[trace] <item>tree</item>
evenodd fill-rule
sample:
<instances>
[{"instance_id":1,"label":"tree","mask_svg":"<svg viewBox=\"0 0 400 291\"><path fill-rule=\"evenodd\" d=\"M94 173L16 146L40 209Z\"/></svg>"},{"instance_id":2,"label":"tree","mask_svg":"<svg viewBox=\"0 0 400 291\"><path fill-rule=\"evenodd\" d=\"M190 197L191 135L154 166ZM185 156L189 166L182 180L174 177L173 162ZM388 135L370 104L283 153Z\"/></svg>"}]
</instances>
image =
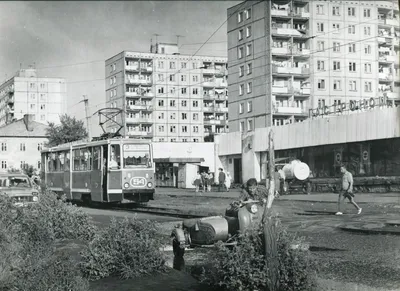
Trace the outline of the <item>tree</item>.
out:
<instances>
[{"instance_id":1,"label":"tree","mask_svg":"<svg viewBox=\"0 0 400 291\"><path fill-rule=\"evenodd\" d=\"M48 139L47 146L51 147L56 146L61 144L75 141L87 138L88 136L87 130L84 126L84 122L76 119L75 117L71 117L66 114L60 116L60 125L57 125L52 122L49 122L49 126L46 130L46 135Z\"/></svg>"}]
</instances>

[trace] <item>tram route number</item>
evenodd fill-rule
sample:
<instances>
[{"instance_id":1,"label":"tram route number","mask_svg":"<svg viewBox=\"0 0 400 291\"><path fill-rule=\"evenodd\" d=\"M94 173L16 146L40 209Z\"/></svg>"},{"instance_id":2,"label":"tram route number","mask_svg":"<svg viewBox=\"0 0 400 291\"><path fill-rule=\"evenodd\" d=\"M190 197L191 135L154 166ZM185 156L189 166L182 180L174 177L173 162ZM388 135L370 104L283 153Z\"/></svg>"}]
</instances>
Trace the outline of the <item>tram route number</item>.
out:
<instances>
[{"instance_id":1,"label":"tram route number","mask_svg":"<svg viewBox=\"0 0 400 291\"><path fill-rule=\"evenodd\" d=\"M130 182L133 188L134 187L142 187L146 185L147 180L145 178L141 177L133 177L130 181Z\"/></svg>"}]
</instances>

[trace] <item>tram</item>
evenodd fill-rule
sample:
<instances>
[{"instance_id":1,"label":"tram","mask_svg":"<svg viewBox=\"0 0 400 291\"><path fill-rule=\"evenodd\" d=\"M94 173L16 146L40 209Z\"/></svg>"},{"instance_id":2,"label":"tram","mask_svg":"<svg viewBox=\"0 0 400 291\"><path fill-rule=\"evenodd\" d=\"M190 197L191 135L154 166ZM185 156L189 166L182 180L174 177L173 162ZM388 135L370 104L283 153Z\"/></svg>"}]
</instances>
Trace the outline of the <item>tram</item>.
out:
<instances>
[{"instance_id":1,"label":"tram","mask_svg":"<svg viewBox=\"0 0 400 291\"><path fill-rule=\"evenodd\" d=\"M142 203L154 200L155 184L154 176L155 170L153 159L152 141L142 139L122 138L107 138L102 140L83 142L75 142L41 150L42 170L42 178L49 189L60 196L65 195L68 200L78 200L86 202L117 203L126 200Z\"/></svg>"}]
</instances>

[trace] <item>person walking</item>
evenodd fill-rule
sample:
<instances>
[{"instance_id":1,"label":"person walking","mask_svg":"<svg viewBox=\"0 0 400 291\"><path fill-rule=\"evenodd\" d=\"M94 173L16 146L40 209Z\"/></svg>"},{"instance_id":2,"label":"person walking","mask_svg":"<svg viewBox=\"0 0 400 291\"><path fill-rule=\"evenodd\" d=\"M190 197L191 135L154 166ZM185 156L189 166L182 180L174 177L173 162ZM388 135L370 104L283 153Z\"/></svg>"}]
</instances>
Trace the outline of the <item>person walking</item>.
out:
<instances>
[{"instance_id":1,"label":"person walking","mask_svg":"<svg viewBox=\"0 0 400 291\"><path fill-rule=\"evenodd\" d=\"M232 179L229 172L226 173L225 187L226 185L227 192L229 192L231 185Z\"/></svg>"},{"instance_id":2,"label":"person walking","mask_svg":"<svg viewBox=\"0 0 400 291\"><path fill-rule=\"evenodd\" d=\"M226 188L225 182L226 178L226 174L224 172L222 168L219 168L219 172L220 170L218 177L218 181L219 183L218 188L218 192L221 192L221 188L225 187Z\"/></svg>"},{"instance_id":3,"label":"person walking","mask_svg":"<svg viewBox=\"0 0 400 291\"><path fill-rule=\"evenodd\" d=\"M201 191L205 192L207 191L207 187L208 177L207 173L204 171L202 171L201 174L201 188L203 188L203 190Z\"/></svg>"},{"instance_id":4,"label":"person walking","mask_svg":"<svg viewBox=\"0 0 400 291\"><path fill-rule=\"evenodd\" d=\"M207 191L210 192L211 192L211 188L214 181L214 177L210 170L208 170L207 177L208 175L207 186Z\"/></svg>"},{"instance_id":5,"label":"person walking","mask_svg":"<svg viewBox=\"0 0 400 291\"><path fill-rule=\"evenodd\" d=\"M198 171L193 181L193 185L195 186L195 192L199 192L199 189L201 184L202 178L199 171Z\"/></svg>"},{"instance_id":6,"label":"person walking","mask_svg":"<svg viewBox=\"0 0 400 291\"><path fill-rule=\"evenodd\" d=\"M348 171L347 170L345 165L342 165L340 169L341 173L343 174L342 177L342 189L339 194L338 201L338 211L335 215L344 215L341 211L341 207L343 200L348 199L354 206L358 211L359 212L356 214L361 214L362 210L357 204L354 200L353 187L353 178L352 174Z\"/></svg>"}]
</instances>

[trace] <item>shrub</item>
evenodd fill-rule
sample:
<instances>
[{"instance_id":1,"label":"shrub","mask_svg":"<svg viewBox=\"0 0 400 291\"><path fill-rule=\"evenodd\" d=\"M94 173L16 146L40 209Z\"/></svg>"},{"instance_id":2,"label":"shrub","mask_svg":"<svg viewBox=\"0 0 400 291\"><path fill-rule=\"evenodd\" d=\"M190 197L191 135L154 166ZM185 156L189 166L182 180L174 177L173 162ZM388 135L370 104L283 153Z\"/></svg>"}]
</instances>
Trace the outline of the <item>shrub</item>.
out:
<instances>
[{"instance_id":1,"label":"shrub","mask_svg":"<svg viewBox=\"0 0 400 291\"><path fill-rule=\"evenodd\" d=\"M210 267L203 271L201 278L202 282L214 287L219 287L220 290L267 290L267 267L265 262L263 238L261 226L249 230L239 236L238 241L238 245L230 249L226 247L221 243L217 244L216 251L212 253L212 258L210 258ZM277 243L279 266L279 291L294 290L304 290L309 291L315 289L315 265L311 258L309 251L291 248L291 246L301 244L303 240L290 233L280 224L277 225Z\"/></svg>"},{"instance_id":2,"label":"shrub","mask_svg":"<svg viewBox=\"0 0 400 291\"><path fill-rule=\"evenodd\" d=\"M118 220L112 218L111 223L108 227L98 232L88 246L82 252L81 268L86 277L93 280L115 275L123 279L132 278L157 271L164 271L165 269L163 253L159 250L162 244L157 225L150 221L140 221L135 218L131 219Z\"/></svg>"}]
</instances>

